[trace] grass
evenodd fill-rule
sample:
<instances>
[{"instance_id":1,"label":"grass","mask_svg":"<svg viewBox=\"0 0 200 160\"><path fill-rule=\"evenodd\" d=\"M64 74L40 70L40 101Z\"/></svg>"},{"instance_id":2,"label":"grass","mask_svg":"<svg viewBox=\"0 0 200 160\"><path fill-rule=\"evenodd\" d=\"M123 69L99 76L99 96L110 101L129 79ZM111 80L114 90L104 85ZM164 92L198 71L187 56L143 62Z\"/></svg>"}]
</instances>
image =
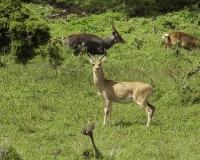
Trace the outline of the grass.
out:
<instances>
[{"instance_id":1,"label":"grass","mask_svg":"<svg viewBox=\"0 0 200 160\"><path fill-rule=\"evenodd\" d=\"M106 16L114 17L116 26L122 36L128 42L125 44L117 44L108 50L108 56L103 65L105 76L110 79L124 81L141 81L151 84L154 88L155 92L152 98L152 104L156 106L156 111L149 129L145 127L147 117L143 111L135 104L114 104L111 123L111 127L103 126L103 101L97 94L97 90L93 83L92 68L87 55L72 57L72 51L64 48L62 54L65 58L62 64L54 68L50 66L48 58L44 58L37 56L26 65L14 64L12 55L7 55L1 56L1 61L6 65L0 69L1 75L0 95L1 99L0 113L0 136L1 142L0 146L8 145L13 147L22 159L26 159L33 160L38 159L43 160L50 159L54 159L55 152L62 150L55 158L59 160L64 160L88 159L82 156L84 151L88 150L91 154L90 159L95 159L93 149L89 137L82 135L81 131L85 126L91 122L95 122L94 137L97 147L103 155L104 159L109 159L113 149L113 159L117 160L126 159L150 159L154 160L165 159L191 159L195 160L200 159L199 152L199 140L200 125L199 118L200 114L199 107L199 103L193 103L193 99L198 98L199 94L199 72L188 79L183 79L188 72L196 68L199 62L198 55L198 51L188 52L182 49L177 55L174 49L170 49L168 53L163 53L164 49L161 45L161 40L162 32L169 30L163 27L161 23L163 16L154 19L142 18L134 18L127 21L121 21L116 18L124 15L117 16L108 12L104 15L95 15L87 18L93 20L96 25L98 18L102 20ZM63 21L51 21L50 23L52 36L62 37L63 34L67 35L76 32L80 25L86 23L84 19L68 24L68 30L64 30L62 25ZM96 26L99 35L103 37L111 34L111 28L109 22L104 20L105 28L100 25ZM156 34L152 34L151 29L154 24L158 24ZM84 26L87 30L92 32L92 24ZM141 41L139 50L135 37ZM186 86L190 86L191 91L182 89ZM191 33L200 30L197 24L195 31L191 30ZM188 27L196 24L188 23ZM171 17L166 16L166 21Z\"/></svg>"},{"instance_id":2,"label":"grass","mask_svg":"<svg viewBox=\"0 0 200 160\"><path fill-rule=\"evenodd\" d=\"M93 84L91 66L87 56L81 57L71 57L69 60L75 64L73 69L68 63L64 64L56 70L49 67L47 63L39 58L26 66L16 65L1 69L2 75L1 81L3 85L1 87L1 117L1 141L5 142L5 136L8 136L9 143L16 149L23 159L52 159L55 151L60 148L62 149L61 153L57 156L57 159L81 159L83 152L87 149L93 149L88 137L81 135L81 131L84 126L91 122L95 122L94 138L97 146L107 160L114 147L113 159L126 159L130 158L139 159L199 159L198 149L199 139L198 135L200 124L198 121L199 117L199 113L198 105L186 106L182 106L176 102L168 103L173 96L179 97L174 93L172 96L165 92L165 86L159 86L152 100L157 109L149 130L145 126L147 118L144 112L135 104L129 104L125 105L119 104L114 104L111 128L102 126L103 120L103 103L96 93L96 89ZM106 60L103 65L106 76L114 79L131 80L137 80L127 75L137 75L145 72L145 69L139 73L133 71L129 69L125 72L117 66L124 68L131 68L131 63L123 59L115 64L110 55ZM153 77L149 77L144 74L141 79L147 82ZM136 71L140 69L141 65L134 69ZM161 83L160 81L155 81L154 85ZM165 93L158 98L160 93ZM116 70L117 75L112 73ZM147 57L150 55L142 55ZM132 61L138 61L137 59Z\"/></svg>"}]
</instances>

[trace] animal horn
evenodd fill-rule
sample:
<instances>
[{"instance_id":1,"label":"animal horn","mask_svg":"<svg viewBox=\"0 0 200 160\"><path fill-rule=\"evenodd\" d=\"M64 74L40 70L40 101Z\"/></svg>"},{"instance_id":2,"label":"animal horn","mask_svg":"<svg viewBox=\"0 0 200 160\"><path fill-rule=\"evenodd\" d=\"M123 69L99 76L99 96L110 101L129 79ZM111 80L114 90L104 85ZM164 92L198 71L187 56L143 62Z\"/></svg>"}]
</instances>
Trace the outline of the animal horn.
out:
<instances>
[{"instance_id":1,"label":"animal horn","mask_svg":"<svg viewBox=\"0 0 200 160\"><path fill-rule=\"evenodd\" d=\"M100 62L106 54L105 52L99 59Z\"/></svg>"},{"instance_id":2,"label":"animal horn","mask_svg":"<svg viewBox=\"0 0 200 160\"><path fill-rule=\"evenodd\" d=\"M94 61L96 60L89 54L91 53L87 53L90 58Z\"/></svg>"},{"instance_id":3,"label":"animal horn","mask_svg":"<svg viewBox=\"0 0 200 160\"><path fill-rule=\"evenodd\" d=\"M119 34L114 25L114 22L113 21L111 22L113 30L118 34Z\"/></svg>"}]
</instances>

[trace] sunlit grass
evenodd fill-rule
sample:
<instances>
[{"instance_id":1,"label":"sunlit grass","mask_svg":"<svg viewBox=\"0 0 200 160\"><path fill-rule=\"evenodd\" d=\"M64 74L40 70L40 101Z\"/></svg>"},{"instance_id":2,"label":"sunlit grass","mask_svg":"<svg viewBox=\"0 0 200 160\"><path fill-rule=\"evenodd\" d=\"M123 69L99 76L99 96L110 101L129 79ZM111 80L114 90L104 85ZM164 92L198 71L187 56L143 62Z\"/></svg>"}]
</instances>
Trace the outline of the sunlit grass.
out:
<instances>
[{"instance_id":1,"label":"sunlit grass","mask_svg":"<svg viewBox=\"0 0 200 160\"><path fill-rule=\"evenodd\" d=\"M192 100L199 96L199 73L192 76L187 80L183 78L190 71L196 68L199 62L198 55L198 51L189 52L182 49L177 55L175 50L171 49L166 54L161 44L161 40L162 32L171 29L166 29L160 24L161 20L154 20L153 24L151 19L139 18L135 18L128 21L116 21L116 25L119 31L126 40L127 44L117 44L108 50L108 56L102 65L104 69L105 78L121 81L140 81L151 84L154 89L154 95L151 100L152 104L156 106L156 111L149 129L146 128L147 115L135 104L114 104L112 116L111 127L103 126L103 100L98 96L97 91L93 83L92 67L86 54L76 57L72 57L72 51L63 48L63 54L65 59L60 66L52 67L49 63L48 59L37 56L26 65L14 64L13 59L8 56L4 56L3 63L7 65L0 69L1 74L0 95L1 99L0 112L0 138L3 145L7 141L23 159L35 160L36 159L53 159L55 152L61 149L56 158L60 160L85 159L82 155L85 150L93 151L92 145L89 138L81 134L81 131L88 123L95 122L94 139L98 149L102 152L104 159L109 159L110 155L113 149L113 159L119 160L124 159L150 159L154 160L167 159L200 159L199 154L199 137L200 127L199 118L200 114L198 101L194 105ZM75 27L72 31L73 26L70 26L70 32L61 29L59 23L51 24L51 31L53 36L57 35L59 38L63 34L67 35L78 30L76 30L83 22ZM105 24L109 29L105 28L101 31L102 26L100 26L98 31L101 36L110 35L111 28L109 23L106 20ZM152 28L154 23L158 24L156 34L152 34ZM135 38L140 39L142 43L138 50ZM191 90L182 90L185 86L189 86ZM93 32L89 27L85 26L86 30ZM133 30L129 33L127 32L130 26ZM63 31L58 35L57 30Z\"/></svg>"}]
</instances>

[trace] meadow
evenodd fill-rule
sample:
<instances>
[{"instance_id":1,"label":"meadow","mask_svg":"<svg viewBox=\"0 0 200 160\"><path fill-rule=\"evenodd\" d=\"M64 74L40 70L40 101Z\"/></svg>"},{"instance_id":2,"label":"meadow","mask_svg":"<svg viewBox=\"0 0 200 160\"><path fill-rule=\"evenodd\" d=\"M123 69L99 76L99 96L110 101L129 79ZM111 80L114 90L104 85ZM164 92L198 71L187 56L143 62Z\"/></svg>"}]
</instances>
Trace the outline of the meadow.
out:
<instances>
[{"instance_id":1,"label":"meadow","mask_svg":"<svg viewBox=\"0 0 200 160\"><path fill-rule=\"evenodd\" d=\"M125 104L114 104L112 115L111 127L103 126L103 100L98 96L96 88L93 83L92 66L89 61L89 57L85 54L75 57L71 49L57 45L60 49L58 54L65 59L59 65L52 66L49 57L39 55L24 65L15 63L12 55L6 54L0 56L1 67L0 88L1 105L0 110L0 159L10 146L9 155L15 154L15 159L32 160L45 160L50 159L65 160L96 159L89 137L81 134L82 129L93 121L96 125L93 132L96 145L105 160L110 159L111 152L113 151L111 159L118 160L127 159L142 160L146 159L151 160L187 159L196 160L200 159L199 149L200 115L200 76L199 72L192 73L200 67L199 51L187 51L183 49L171 48L166 54L162 45L162 35L176 30L186 32L199 38L200 22L200 12L191 12L186 9L181 11L144 18L142 17L128 18L121 13L107 12L103 14L80 18L74 14L70 15L66 18L49 20L51 36L61 39L75 33L86 33L95 34L101 37L111 36L112 28L109 22L114 21L117 29L122 37L126 40L126 44L117 44L107 51L108 55L103 65L105 77L109 79L121 81L140 81L153 85L154 93L151 102L156 108L150 127L146 128L147 115L135 103ZM51 14L50 8L43 9L39 6L35 12ZM83 156L83 152L88 152L88 156ZM155 33L151 30L155 27Z\"/></svg>"}]
</instances>

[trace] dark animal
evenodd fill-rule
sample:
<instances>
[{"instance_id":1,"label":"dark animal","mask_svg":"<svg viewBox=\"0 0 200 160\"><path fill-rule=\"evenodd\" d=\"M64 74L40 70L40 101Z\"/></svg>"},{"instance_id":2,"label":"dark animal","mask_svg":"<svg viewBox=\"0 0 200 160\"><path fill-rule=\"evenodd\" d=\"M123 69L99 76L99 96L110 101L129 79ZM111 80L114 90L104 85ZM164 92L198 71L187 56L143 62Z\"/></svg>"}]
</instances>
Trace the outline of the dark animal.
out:
<instances>
[{"instance_id":1,"label":"dark animal","mask_svg":"<svg viewBox=\"0 0 200 160\"><path fill-rule=\"evenodd\" d=\"M165 48L165 51L167 51L167 47L169 47L177 45L184 48L188 50L199 49L200 49L200 40L190 35L183 32L171 32L173 33L163 35L164 41L163 40L162 44Z\"/></svg>"},{"instance_id":2,"label":"dark animal","mask_svg":"<svg viewBox=\"0 0 200 160\"><path fill-rule=\"evenodd\" d=\"M113 21L112 23L112 27L114 31L113 31L112 35L108 37L103 39L95 35L87 34L77 34L71 35L65 40L63 44L66 46L70 46L71 48L75 50L74 53L74 55L78 55L83 49L85 47L87 52L88 52L93 55L98 54L103 55L104 53L107 54L106 51L106 50L110 48L116 43L125 43L125 41L119 34L115 27Z\"/></svg>"}]
</instances>

